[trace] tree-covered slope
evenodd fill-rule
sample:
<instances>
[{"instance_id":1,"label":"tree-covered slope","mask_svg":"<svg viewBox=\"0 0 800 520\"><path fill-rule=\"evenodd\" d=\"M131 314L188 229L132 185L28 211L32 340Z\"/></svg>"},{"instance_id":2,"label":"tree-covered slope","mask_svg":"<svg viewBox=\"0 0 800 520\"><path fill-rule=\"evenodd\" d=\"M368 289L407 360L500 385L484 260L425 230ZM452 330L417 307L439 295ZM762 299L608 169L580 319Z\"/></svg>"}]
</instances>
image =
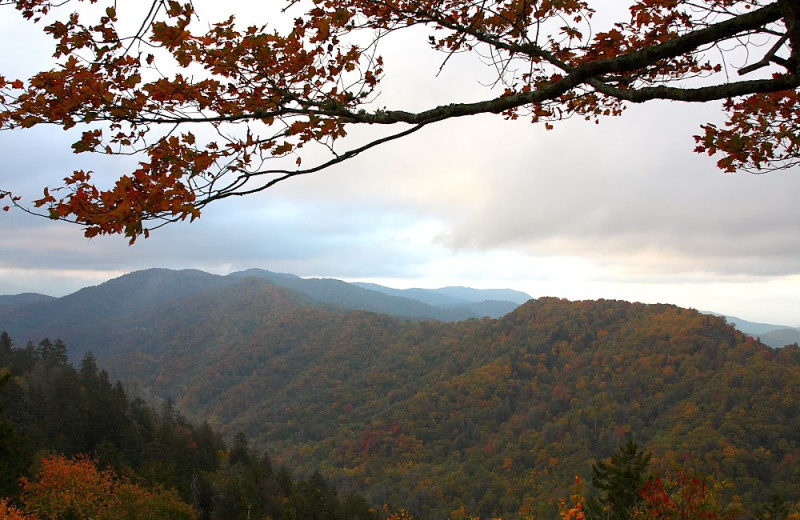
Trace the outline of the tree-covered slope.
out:
<instances>
[{"instance_id":1,"label":"tree-covered slope","mask_svg":"<svg viewBox=\"0 0 800 520\"><path fill-rule=\"evenodd\" d=\"M150 269L130 273L96 286L88 287L63 297L0 307L0 330L5 331L19 342L38 341L46 337L62 339L71 346L71 355L78 359L85 351L101 351L108 334L120 328L119 320L129 315L160 304L202 291L227 285L231 282L222 277L195 270L184 270Z\"/></svg>"},{"instance_id":2,"label":"tree-covered slope","mask_svg":"<svg viewBox=\"0 0 800 520\"><path fill-rule=\"evenodd\" d=\"M10 308L35 303L41 303L53 300L55 298L50 296L34 293L20 293L22 294L10 295L4 295L0 296L0 307L7 306Z\"/></svg>"},{"instance_id":3,"label":"tree-covered slope","mask_svg":"<svg viewBox=\"0 0 800 520\"><path fill-rule=\"evenodd\" d=\"M237 434L229 450L221 437L206 421L197 427L176 413L171 401L162 402L158 413L141 398L130 399L121 382L112 383L105 371L100 370L92 353L84 356L77 371L68 361L66 344L46 340L18 349L9 335L0 332L0 520L68 519L73 520L225 520L246 518L284 520L308 519L345 520L380 520L374 509L360 495L340 494L316 471L306 480L296 480L287 466L274 467L268 454L254 451L243 434Z\"/></svg>"},{"instance_id":4,"label":"tree-covered slope","mask_svg":"<svg viewBox=\"0 0 800 520\"><path fill-rule=\"evenodd\" d=\"M19 342L38 341L45 337L61 339L70 345L70 354L78 360L85 351L93 351L101 357L105 350L127 341L127 337L150 331L150 326L138 324L131 330L129 324L141 322L139 315L157 315L166 310L184 305L190 308L195 304L189 300L200 301L214 293L234 293L250 279L257 286L273 285L290 291L307 302L334 307L384 313L409 319L431 319L445 321L455 321L484 316L498 317L506 314L519 305L514 301L488 299L510 294L520 301L522 293L508 290L491 291L461 288L459 293L468 293L473 300L439 305L426 303L426 296L448 290L418 290L407 295L394 295L333 279L302 278L294 275L255 269L219 276L195 270L148 269L127 274L93 287L87 287L64 297L54 298L41 295L0 296L0 331L6 331ZM230 296L209 296L213 299L234 297Z\"/></svg>"},{"instance_id":5,"label":"tree-covered slope","mask_svg":"<svg viewBox=\"0 0 800 520\"><path fill-rule=\"evenodd\" d=\"M459 507L485 515L516 513L524 505L548 518L555 514L554 498L564 496L576 473L588 474L590 460L607 456L629 435L653 452L658 468L680 463L731 482L727 497L739 496L746 505L767 501L774 491L797 503L800 497L800 350L792 346L776 351L742 335L719 318L672 306L634 304L614 301L576 302L548 298L530 302L500 320L471 320L459 323L410 322L365 312L347 312L308 305L278 290L268 298L251 282L252 294L242 293L235 307L223 301L199 302L153 313L153 325L172 334L156 346L142 338L138 347L120 349L103 361L118 375L134 378L161 395L175 398L179 408L194 417L207 419L230 434L241 430L274 455L299 468L318 468L341 484L364 493L372 504L387 502L405 507L425 518L443 518Z\"/></svg>"}]
</instances>

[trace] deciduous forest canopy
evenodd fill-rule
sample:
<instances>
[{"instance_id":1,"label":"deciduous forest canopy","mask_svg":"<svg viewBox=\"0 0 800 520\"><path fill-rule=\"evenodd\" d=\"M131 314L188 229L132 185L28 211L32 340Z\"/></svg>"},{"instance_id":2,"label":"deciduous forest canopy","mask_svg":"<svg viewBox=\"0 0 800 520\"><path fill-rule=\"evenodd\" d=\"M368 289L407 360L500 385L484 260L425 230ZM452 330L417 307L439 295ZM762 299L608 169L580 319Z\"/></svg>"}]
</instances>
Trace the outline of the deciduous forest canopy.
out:
<instances>
[{"instance_id":1,"label":"deciduous forest canopy","mask_svg":"<svg viewBox=\"0 0 800 520\"><path fill-rule=\"evenodd\" d=\"M217 21L204 18L202 3L157 0L137 10L102 1L5 0L1 2L54 38L53 67L26 78L0 76L0 128L13 131L50 123L79 132L72 151L136 157L134 168L110 178L85 170L68 171L63 184L47 187L31 209L85 226L86 236L118 232L133 240L164 222L197 218L205 206L220 199L259 192L293 176L314 173L443 120L486 113L512 119L524 118L551 128L570 116L591 120L622 115L627 104L660 99L687 102L720 101L728 119L723 125L705 124L695 137L696 151L717 156L721 170L763 172L798 165L800 140L797 136L800 32L800 8L794 0L641 0L632 2L626 16L611 23L595 24L610 7L588 0L379 0L291 0L268 21L240 15ZM463 101L454 89L452 102L410 112L379 96L384 73L381 42L399 32L425 37L445 68L454 53L478 54L494 78L482 100ZM372 125L369 140L344 139L356 126ZM30 207L5 185L0 193L10 206Z\"/></svg>"}]
</instances>

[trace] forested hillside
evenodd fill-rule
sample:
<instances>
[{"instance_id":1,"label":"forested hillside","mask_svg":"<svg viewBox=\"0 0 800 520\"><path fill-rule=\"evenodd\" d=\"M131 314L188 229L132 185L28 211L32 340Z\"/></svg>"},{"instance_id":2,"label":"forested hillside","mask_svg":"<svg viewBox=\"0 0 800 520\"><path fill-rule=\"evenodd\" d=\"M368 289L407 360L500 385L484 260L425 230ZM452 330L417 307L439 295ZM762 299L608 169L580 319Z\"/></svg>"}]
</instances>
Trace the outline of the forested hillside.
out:
<instances>
[{"instance_id":1,"label":"forested hillside","mask_svg":"<svg viewBox=\"0 0 800 520\"><path fill-rule=\"evenodd\" d=\"M293 275L254 269L221 276L193 270L148 269L127 274L93 287L88 287L60 298L32 294L0 297L0 331L5 331L20 342L38 341L45 337L61 339L70 345L70 353L76 361L87 351L93 351L102 357L103 352L131 336L138 336L149 331L146 316L152 315L156 309L173 308L196 300L233 298L241 287L251 284L261 287L275 287L287 290L308 305L322 305L329 308L363 310L398 316L408 319L433 319L443 321L456 321L482 316L501 317L529 298L526 294L508 290L480 290L460 288L447 288L436 290L417 289L407 293L387 294L391 289L375 285L368 288L334 279L303 278Z\"/></svg>"},{"instance_id":2,"label":"forested hillside","mask_svg":"<svg viewBox=\"0 0 800 520\"><path fill-rule=\"evenodd\" d=\"M0 338L0 520L68 519L73 520L223 520L241 518L360 520L378 520L376 512L357 494L340 495L319 472L310 472L305 479L296 479L288 468L274 466L269 456L250 447L244 434L236 434L230 449L206 421L197 427L177 413L169 400L159 404L158 412L140 398L130 399L120 382L113 383L91 354L85 355L77 371L67 360L67 347L63 342L46 340L17 349L6 332Z\"/></svg>"},{"instance_id":3,"label":"forested hillside","mask_svg":"<svg viewBox=\"0 0 800 520\"><path fill-rule=\"evenodd\" d=\"M678 465L725 482L719 497L750 512L777 493L798 508L800 473L800 350L796 345L774 350L742 334L720 318L668 305L647 305L605 300L577 302L548 298L528 302L502 318L444 322L413 320L345 308L345 295L363 294L334 281L305 282L289 275L280 275L307 289L297 292L262 276L213 277L204 273L155 271L124 277L107 286L75 295L66 311L51 299L22 305L0 316L0 327L8 317L31 319L31 308L55 310L50 316L63 320L82 342L75 346L81 354L91 346L98 362L136 394L173 402L176 409L197 424L206 421L229 441L242 431L253 447L305 476L317 471L345 492L363 494L370 505L405 508L421 520L449 518L452 512L513 518L522 510L554 519L559 498L568 496L576 475L588 476L592 460L606 458L630 437L653 454L653 470L666 472ZM123 309L106 309L104 318L87 322L80 314L100 302L110 308L129 293L114 293L113 286L131 292ZM43 431L59 431L80 420L76 418ZM187 288L175 291L176 280L187 281ZM77 449L56 444L57 449L68 452Z\"/></svg>"},{"instance_id":4,"label":"forested hillside","mask_svg":"<svg viewBox=\"0 0 800 520\"><path fill-rule=\"evenodd\" d=\"M654 453L654 467L663 471L677 464L730 483L722 492L726 500L739 499L745 508L767 502L774 492L797 504L800 496L800 348L774 350L750 339L715 317L667 305L647 305L613 301L570 302L551 298L529 302L500 320L471 320L459 323L410 322L368 312L345 312L314 306L286 290L249 283L226 300L196 299L156 310L146 316L149 330L109 348L103 361L119 376L176 401L177 407L195 419L205 418L229 435L242 430L261 448L300 471L318 470L348 491L363 492L370 503L400 505L422 518L446 518L458 508L481 515L511 517L524 507L547 519L556 515L556 498L566 496L576 474L588 475L590 462L609 455L629 436Z\"/></svg>"}]
</instances>

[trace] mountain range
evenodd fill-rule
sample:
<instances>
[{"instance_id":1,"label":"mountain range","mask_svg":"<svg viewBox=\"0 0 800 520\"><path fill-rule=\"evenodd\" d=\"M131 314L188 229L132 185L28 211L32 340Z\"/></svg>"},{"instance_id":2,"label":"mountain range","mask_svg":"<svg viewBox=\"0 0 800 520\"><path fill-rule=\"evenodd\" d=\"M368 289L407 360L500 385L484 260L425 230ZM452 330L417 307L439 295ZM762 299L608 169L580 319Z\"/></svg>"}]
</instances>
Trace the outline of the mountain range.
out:
<instances>
[{"instance_id":1,"label":"mountain range","mask_svg":"<svg viewBox=\"0 0 800 520\"><path fill-rule=\"evenodd\" d=\"M246 278L258 278L307 296L312 302L356 310L363 310L411 319L430 319L449 322L482 317L500 318L532 297L524 292L508 289L477 289L462 287L396 289L372 283L352 283L326 278L304 278L291 274L252 269L232 273L226 276L215 275L196 270L148 269L127 274L96 286L85 288L61 298L32 293L13 295L0 295L0 330L5 330L20 340L37 340L46 337L58 337L74 345L76 355L97 348L91 338L95 333L87 335L76 325L84 320L95 321L95 327L118 326L113 320L141 310L202 291L226 287ZM772 347L800 343L800 327L755 322L709 312L723 317L741 331Z\"/></svg>"},{"instance_id":2,"label":"mountain range","mask_svg":"<svg viewBox=\"0 0 800 520\"><path fill-rule=\"evenodd\" d=\"M727 322L731 324L739 330L752 337L756 338L763 343L772 347L778 348L787 345L800 343L800 328L766 323L753 322L732 316L723 316Z\"/></svg>"},{"instance_id":3,"label":"mountain range","mask_svg":"<svg viewBox=\"0 0 800 520\"><path fill-rule=\"evenodd\" d=\"M103 351L103 344L142 326L136 324L132 330L125 329L134 314L162 305L208 291L236 291L245 280L257 280L286 288L305 298L308 303L320 304L333 308L370 311L411 319L430 319L449 322L481 317L501 317L532 297L524 293L507 289L481 290L462 287L398 290L374 284L351 284L339 280L316 278L305 279L295 275L252 269L221 276L194 270L149 269L131 273L59 298L36 294L0 296L0 330L4 330L19 341L37 341L43 338L60 338L72 346L74 357L88 350Z\"/></svg>"},{"instance_id":4,"label":"mountain range","mask_svg":"<svg viewBox=\"0 0 800 520\"><path fill-rule=\"evenodd\" d=\"M800 347L770 348L734 328L723 318L670 305L650 305L606 300L575 302L505 291L478 292L463 288L407 291L253 270L220 277L199 271L139 271L58 299L30 295L0 299L0 325L18 345L46 337L64 339L75 360L91 349L98 363L135 393L174 401L176 408L195 421L207 420L230 438L242 432L275 460L306 474L319 471L345 492L360 492L373 504L407 508L418 518L446 518L459 509L485 517L508 517L524 509L542 518L554 518L558 497L566 497L576 474L589 475L592 460L609 456L624 439L633 437L650 452L659 471L681 466L728 483L720 492L731 507L751 508L778 493L798 510L800 471Z\"/></svg>"}]
</instances>

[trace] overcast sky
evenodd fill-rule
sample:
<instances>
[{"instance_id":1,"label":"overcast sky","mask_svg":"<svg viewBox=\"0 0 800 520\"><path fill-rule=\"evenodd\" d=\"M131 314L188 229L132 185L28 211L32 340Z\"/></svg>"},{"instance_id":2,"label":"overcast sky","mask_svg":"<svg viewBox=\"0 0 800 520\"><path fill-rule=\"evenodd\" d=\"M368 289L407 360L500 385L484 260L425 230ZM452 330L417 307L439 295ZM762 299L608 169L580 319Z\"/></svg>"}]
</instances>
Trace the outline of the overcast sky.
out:
<instances>
[{"instance_id":1,"label":"overcast sky","mask_svg":"<svg viewBox=\"0 0 800 520\"><path fill-rule=\"evenodd\" d=\"M668 303L733 315L749 320L800 326L800 179L796 170L759 176L721 173L714 159L692 153L700 124L721 119L716 106L655 103L630 108L623 117L605 120L598 125L577 120L562 122L552 132L526 122L508 122L494 115L441 123L325 172L285 183L260 195L225 201L208 208L199 222L167 226L129 247L124 237L83 238L80 228L11 212L0 214L0 294L36 292L59 296L134 270L152 267L193 268L220 274L255 267L301 275L376 282L399 288L462 285L484 288L509 287L537 296L557 296L574 300L603 298ZM387 80L380 102L394 108L420 108L438 101L469 101L486 94L487 72L465 57L453 59L437 78L441 57L431 57L408 41L395 41L386 48ZM0 133L0 187L31 196L84 164L69 154L70 137L58 130L40 129L21 133ZM20 46L19 23L11 11L0 16L0 46L20 52L0 54L0 72L29 70L44 53L34 43ZM122 164L95 163L111 173Z\"/></svg>"}]
</instances>

